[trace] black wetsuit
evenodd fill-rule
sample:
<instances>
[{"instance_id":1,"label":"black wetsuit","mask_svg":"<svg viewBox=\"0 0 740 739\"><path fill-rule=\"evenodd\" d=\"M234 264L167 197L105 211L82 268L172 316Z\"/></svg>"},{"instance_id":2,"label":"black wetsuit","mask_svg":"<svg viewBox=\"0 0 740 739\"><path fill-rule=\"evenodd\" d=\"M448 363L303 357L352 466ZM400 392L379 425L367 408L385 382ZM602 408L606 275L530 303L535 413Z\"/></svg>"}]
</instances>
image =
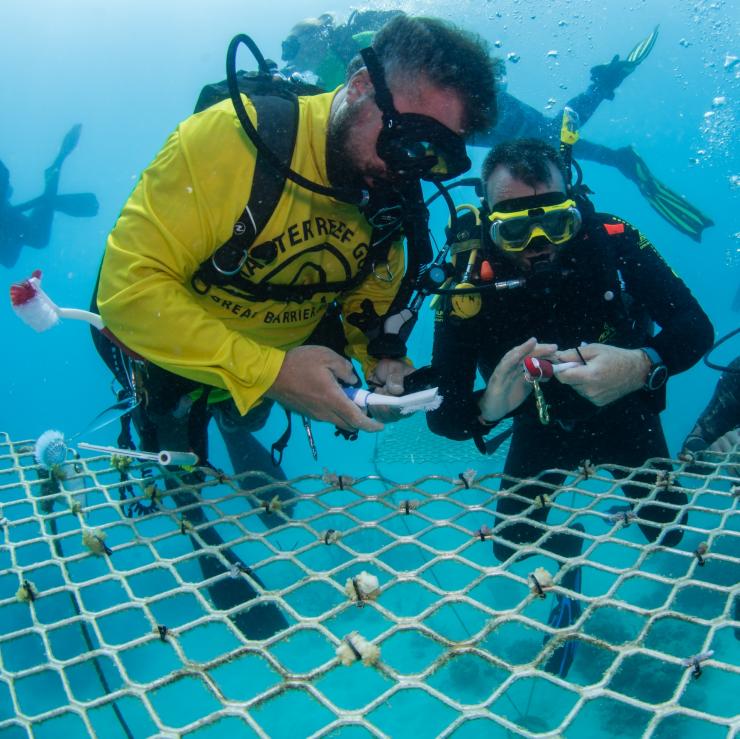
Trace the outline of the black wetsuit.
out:
<instances>
[{"instance_id":1,"label":"black wetsuit","mask_svg":"<svg viewBox=\"0 0 740 739\"><path fill-rule=\"evenodd\" d=\"M726 433L740 426L740 357L736 357L728 366L733 372L724 372L718 382L711 400L698 419L694 427L684 442L683 449L692 452L698 452L705 449Z\"/></svg>"},{"instance_id":2,"label":"black wetsuit","mask_svg":"<svg viewBox=\"0 0 740 739\"><path fill-rule=\"evenodd\" d=\"M43 196L38 199L29 216L24 214L25 206L14 206L6 199L9 186L6 179L6 189L0 197L0 265L10 268L14 266L19 258L22 247L26 245L35 248L42 248L48 245L55 208L55 199L58 187L60 169L50 169L47 173L46 187ZM4 165L0 161L0 173L8 173Z\"/></svg>"},{"instance_id":3,"label":"black wetsuit","mask_svg":"<svg viewBox=\"0 0 740 739\"><path fill-rule=\"evenodd\" d=\"M584 342L599 342L626 348L654 346L673 375L692 367L714 340L711 323L686 286L638 231L612 216L594 213L574 239L562 248L555 283L529 274L527 286L504 291L482 292L482 309L475 318L459 319L443 308L437 315L432 363L437 372L443 405L426 417L431 431L455 439L481 438L492 430L478 420L480 391L473 392L477 369L487 381L505 352L532 337L568 350ZM504 472L516 478L530 478L549 468L575 469L583 459L638 468L649 458L669 456L658 414L665 408L665 387L655 392L638 391L600 409L555 379L541 385L553 420L546 426L540 423L532 395L514 413L513 434ZM543 531L518 517L531 504L510 496L501 496L497 505L497 515L511 519L496 530L502 537L518 544L536 541ZM567 557L577 555L582 541L566 532L542 543L544 547ZM674 520L675 511L660 505L641 506L639 517L664 525ZM646 524L641 527L648 540L674 545L681 539L680 530L667 530L662 538L660 528ZM496 281L521 276L510 263L492 257ZM663 491L656 499L680 506L687 502L686 494ZM518 494L534 500L544 489L534 483L518 490ZM634 499L646 496L648 488L624 485L625 493ZM501 561L514 554L511 548L499 542L493 550ZM547 519L547 507L536 508L527 516L543 523ZM662 328L652 337L645 320L635 318L648 316ZM541 479L559 485L565 476L550 472ZM504 480L501 488L511 487L515 482ZM654 483L655 473L641 476Z\"/></svg>"},{"instance_id":4,"label":"black wetsuit","mask_svg":"<svg viewBox=\"0 0 740 739\"><path fill-rule=\"evenodd\" d=\"M490 131L475 135L469 139L468 143L475 146L494 147L503 142L521 138L535 138L544 140L557 148L559 144L562 119L562 111L553 117L549 117L505 91L499 91L497 95L498 115L496 125ZM578 159L583 159L618 168L626 177L634 180L633 167L631 163L631 155L628 148L613 149L603 145L580 139L574 147L574 156ZM593 83L585 91L567 102L567 106L577 112L581 127L589 120L599 106L607 97L606 92Z\"/></svg>"}]
</instances>

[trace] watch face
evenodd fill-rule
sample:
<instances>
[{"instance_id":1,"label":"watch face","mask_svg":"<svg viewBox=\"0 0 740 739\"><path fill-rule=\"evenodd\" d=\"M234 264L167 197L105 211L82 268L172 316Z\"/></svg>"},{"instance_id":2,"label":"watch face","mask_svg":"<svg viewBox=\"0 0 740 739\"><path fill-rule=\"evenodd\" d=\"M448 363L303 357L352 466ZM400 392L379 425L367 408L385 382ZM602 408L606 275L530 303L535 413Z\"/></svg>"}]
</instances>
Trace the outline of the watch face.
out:
<instances>
[{"instance_id":1,"label":"watch face","mask_svg":"<svg viewBox=\"0 0 740 739\"><path fill-rule=\"evenodd\" d=\"M648 377L646 384L649 390L657 390L667 381L668 375L668 371L666 365L660 364L653 367Z\"/></svg>"}]
</instances>

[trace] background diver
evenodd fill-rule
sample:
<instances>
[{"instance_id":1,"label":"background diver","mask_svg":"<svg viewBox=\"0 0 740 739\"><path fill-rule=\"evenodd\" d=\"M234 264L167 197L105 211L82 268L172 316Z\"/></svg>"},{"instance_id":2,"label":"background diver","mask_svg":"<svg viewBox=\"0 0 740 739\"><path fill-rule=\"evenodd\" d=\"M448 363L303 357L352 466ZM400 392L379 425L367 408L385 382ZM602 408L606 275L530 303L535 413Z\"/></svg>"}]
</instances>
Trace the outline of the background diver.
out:
<instances>
[{"instance_id":1,"label":"background diver","mask_svg":"<svg viewBox=\"0 0 740 739\"><path fill-rule=\"evenodd\" d=\"M12 194L8 169L0 160L0 264L6 267L14 267L24 245L36 248L43 248L48 245L54 213L58 211L74 217L94 217L98 211L98 201L93 193L57 194L62 165L67 157L77 146L82 126L76 123L66 134L55 159L45 172L45 189L41 196L18 205L11 205L9 201Z\"/></svg>"},{"instance_id":2,"label":"background diver","mask_svg":"<svg viewBox=\"0 0 740 739\"><path fill-rule=\"evenodd\" d=\"M336 24L333 15L327 13L315 18L308 18L295 25L282 44L282 59L287 65L282 71L289 75L295 72L307 76L307 80L329 90L344 82L348 65L382 25L403 11L367 11L353 11L345 24ZM697 242L701 240L703 230L714 222L655 177L631 145L616 149L581 139L573 150L576 157L615 168L636 185L651 207L675 228ZM562 113L550 118L507 92L507 75L504 61L496 58L498 120L495 127L468 140L469 144L491 148L504 141L521 138L539 138L557 147ZM581 126L585 124L604 100L613 100L617 88L650 53L657 39L658 27L633 48L624 61L616 54L609 63L591 68L591 83L585 91L568 101L566 105L578 114Z\"/></svg>"}]
</instances>

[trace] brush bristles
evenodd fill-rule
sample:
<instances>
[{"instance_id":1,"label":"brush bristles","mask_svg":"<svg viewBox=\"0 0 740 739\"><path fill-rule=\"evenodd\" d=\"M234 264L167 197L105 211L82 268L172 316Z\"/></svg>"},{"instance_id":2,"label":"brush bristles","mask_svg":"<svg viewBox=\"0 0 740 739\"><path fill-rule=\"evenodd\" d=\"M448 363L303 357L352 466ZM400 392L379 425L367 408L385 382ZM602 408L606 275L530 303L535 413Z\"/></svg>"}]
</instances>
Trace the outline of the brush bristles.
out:
<instances>
[{"instance_id":1,"label":"brush bristles","mask_svg":"<svg viewBox=\"0 0 740 739\"><path fill-rule=\"evenodd\" d=\"M56 306L42 293L38 293L35 297L28 301L22 304L13 306L14 311L22 321L38 332L46 331L56 325L59 321L59 317L56 310Z\"/></svg>"}]
</instances>

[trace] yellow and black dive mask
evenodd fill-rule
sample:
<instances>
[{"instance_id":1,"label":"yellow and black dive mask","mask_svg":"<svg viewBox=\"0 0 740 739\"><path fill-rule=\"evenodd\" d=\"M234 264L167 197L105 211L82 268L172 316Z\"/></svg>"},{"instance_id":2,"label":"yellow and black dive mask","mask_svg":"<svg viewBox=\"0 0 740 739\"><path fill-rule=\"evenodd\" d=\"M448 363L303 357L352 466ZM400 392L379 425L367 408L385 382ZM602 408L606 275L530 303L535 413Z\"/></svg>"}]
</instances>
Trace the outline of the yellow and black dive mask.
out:
<instances>
[{"instance_id":1,"label":"yellow and black dive mask","mask_svg":"<svg viewBox=\"0 0 740 739\"><path fill-rule=\"evenodd\" d=\"M360 51L375 91L375 101L383 114L383 126L379 135L376 147L378 155L393 173L405 179L420 179L439 182L459 176L470 168L471 163L467 155L463 138L447 127L431 117L412 113L398 113L386 81L382 66L373 49L369 47Z\"/></svg>"},{"instance_id":2,"label":"yellow and black dive mask","mask_svg":"<svg viewBox=\"0 0 740 739\"><path fill-rule=\"evenodd\" d=\"M553 244L561 244L570 240L579 230L582 224L582 218L574 200L559 191L544 194L512 199L499 202L492 208L493 212L488 216L490 223L490 236L493 243L505 252L522 252L536 236L543 236Z\"/></svg>"}]
</instances>

